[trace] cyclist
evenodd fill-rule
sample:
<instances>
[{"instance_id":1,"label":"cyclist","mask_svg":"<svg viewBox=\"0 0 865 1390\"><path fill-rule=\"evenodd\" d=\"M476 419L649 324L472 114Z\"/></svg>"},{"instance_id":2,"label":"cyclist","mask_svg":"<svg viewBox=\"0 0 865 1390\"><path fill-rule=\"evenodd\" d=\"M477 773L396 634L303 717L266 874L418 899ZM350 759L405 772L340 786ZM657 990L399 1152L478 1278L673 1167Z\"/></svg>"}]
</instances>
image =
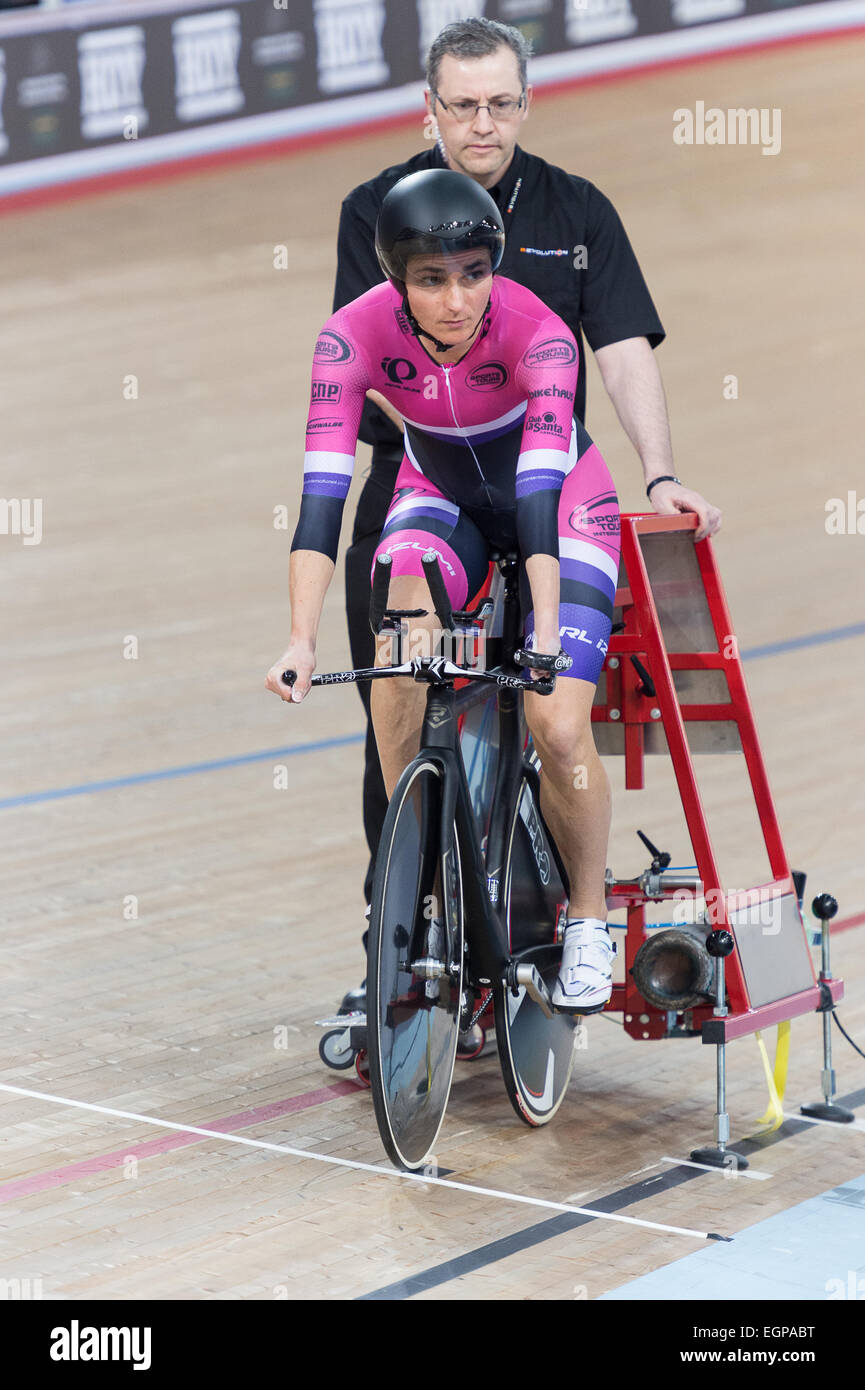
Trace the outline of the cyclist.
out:
<instances>
[{"instance_id":1,"label":"cyclist","mask_svg":"<svg viewBox=\"0 0 865 1390\"><path fill-rule=\"evenodd\" d=\"M503 220L493 199L477 182L453 170L431 169L404 177L385 197L376 227L376 251L387 279L335 313L323 328L315 347L300 516L292 545L290 577L291 627L289 646L269 672L265 684L286 701L301 701L309 690L321 609L332 576L366 391L373 388L397 409L405 422L405 453L377 551L392 556L390 604L401 609L426 608L429 616L411 620L411 647L420 628L431 638L436 622L421 564L422 554L435 549L453 608L462 608L485 581L490 547L520 550L525 645L546 653L566 652L574 663L550 696L525 695L525 716L541 761L541 806L567 867L571 887L570 910L554 1003L584 1013L601 1007L610 998L613 946L606 923L604 878L610 819L610 787L591 734L591 702L607 649L618 571L620 510L604 459L572 412L579 365L575 339L563 321L526 288L495 274L504 250ZM425 692L419 684L393 681L372 686L372 715L388 797L418 746ZM298 672L292 689L280 681L286 667Z\"/></svg>"}]
</instances>

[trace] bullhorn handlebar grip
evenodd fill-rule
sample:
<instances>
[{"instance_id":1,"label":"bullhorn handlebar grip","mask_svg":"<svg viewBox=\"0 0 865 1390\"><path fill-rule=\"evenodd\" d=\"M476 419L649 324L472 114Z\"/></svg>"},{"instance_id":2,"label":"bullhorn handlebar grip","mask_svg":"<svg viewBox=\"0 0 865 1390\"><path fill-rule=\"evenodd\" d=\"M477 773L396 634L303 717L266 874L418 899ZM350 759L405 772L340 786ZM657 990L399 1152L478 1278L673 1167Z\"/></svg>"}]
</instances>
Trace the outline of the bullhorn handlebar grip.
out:
<instances>
[{"instance_id":1,"label":"bullhorn handlebar grip","mask_svg":"<svg viewBox=\"0 0 865 1390\"><path fill-rule=\"evenodd\" d=\"M514 661L518 665L555 674L559 674L570 669L573 664L572 658L560 648L559 654L544 654L525 649L518 649L514 654Z\"/></svg>"},{"instance_id":2,"label":"bullhorn handlebar grip","mask_svg":"<svg viewBox=\"0 0 865 1390\"><path fill-rule=\"evenodd\" d=\"M378 555L374 571L369 617L370 625L373 635L377 636L380 632L387 607L389 587L392 565L392 557L388 554Z\"/></svg>"},{"instance_id":3,"label":"bullhorn handlebar grip","mask_svg":"<svg viewBox=\"0 0 865 1390\"><path fill-rule=\"evenodd\" d=\"M453 629L453 616L450 602L441 572L437 553L433 550L429 550L422 556L422 563L433 602L435 611L442 629L449 632Z\"/></svg>"}]
</instances>

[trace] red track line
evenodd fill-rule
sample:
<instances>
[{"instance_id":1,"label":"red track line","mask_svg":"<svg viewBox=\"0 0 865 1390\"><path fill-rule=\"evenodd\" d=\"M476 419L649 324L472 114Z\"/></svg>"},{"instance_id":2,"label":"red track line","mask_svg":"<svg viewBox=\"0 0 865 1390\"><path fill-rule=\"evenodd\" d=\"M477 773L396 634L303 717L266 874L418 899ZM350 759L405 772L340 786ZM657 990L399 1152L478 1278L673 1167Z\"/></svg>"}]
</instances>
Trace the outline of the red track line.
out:
<instances>
[{"instance_id":1,"label":"red track line","mask_svg":"<svg viewBox=\"0 0 865 1390\"><path fill-rule=\"evenodd\" d=\"M15 1200L123 1165L131 1158L146 1158L206 1141L202 1135L173 1132L161 1138L130 1145L110 1153L0 1184L0 1203ZM201 1126L229 1133L285 1115L302 1111L345 1095L353 1094L366 1089L359 1081L344 1080L316 1090L210 1122Z\"/></svg>"},{"instance_id":2,"label":"red track line","mask_svg":"<svg viewBox=\"0 0 865 1390\"><path fill-rule=\"evenodd\" d=\"M419 106L417 111L382 117L344 127L279 138L234 148L162 162L145 168L118 171L0 196L0 215L55 203L213 170L229 165L283 157L328 144L343 143L417 123L422 119L423 109ZM579 87L593 86L645 77L669 69L727 59L780 47L815 43L865 34L865 24L807 34L789 35L750 44L740 43L706 53L684 55L608 72L571 77L552 82L537 89L534 99L539 100Z\"/></svg>"},{"instance_id":3,"label":"red track line","mask_svg":"<svg viewBox=\"0 0 865 1390\"><path fill-rule=\"evenodd\" d=\"M855 915L841 919L831 924L831 934L839 933L861 925L865 924L865 912L861 912Z\"/></svg>"}]
</instances>

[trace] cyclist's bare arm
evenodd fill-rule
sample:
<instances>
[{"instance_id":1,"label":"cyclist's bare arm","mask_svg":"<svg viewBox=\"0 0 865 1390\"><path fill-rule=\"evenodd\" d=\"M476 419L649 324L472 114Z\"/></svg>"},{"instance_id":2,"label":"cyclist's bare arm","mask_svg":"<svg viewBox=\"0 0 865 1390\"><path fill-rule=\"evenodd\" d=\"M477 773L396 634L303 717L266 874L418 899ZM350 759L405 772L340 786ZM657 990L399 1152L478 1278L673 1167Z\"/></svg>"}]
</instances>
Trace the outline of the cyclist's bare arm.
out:
<instances>
[{"instance_id":1,"label":"cyclist's bare arm","mask_svg":"<svg viewBox=\"0 0 865 1390\"><path fill-rule=\"evenodd\" d=\"M610 344L597 350L595 354L605 388L613 403L619 418L642 462L646 486L656 477L675 475L665 393L653 350L647 338L637 337ZM672 515L690 510L697 513L700 524L694 536L695 541L716 534L721 526L721 511L697 492L681 484L671 482L660 484L652 490L650 500L656 512L662 515Z\"/></svg>"},{"instance_id":2,"label":"cyclist's bare arm","mask_svg":"<svg viewBox=\"0 0 865 1390\"><path fill-rule=\"evenodd\" d=\"M266 687L288 702L298 702L303 699L310 687L310 679L315 668L315 646L324 598L334 572L333 560L319 551L296 550L290 556L290 590L291 624L289 645L284 653L269 671L265 683ZM297 680L290 689L281 680L282 671L293 668L297 673Z\"/></svg>"},{"instance_id":3,"label":"cyclist's bare arm","mask_svg":"<svg viewBox=\"0 0 865 1390\"><path fill-rule=\"evenodd\" d=\"M535 650L548 654L557 654L560 646L559 631L560 570L558 560L548 555L538 553L529 557L526 562L526 571L530 586L535 618ZM544 673L534 670L533 675L537 678Z\"/></svg>"},{"instance_id":4,"label":"cyclist's bare arm","mask_svg":"<svg viewBox=\"0 0 865 1390\"><path fill-rule=\"evenodd\" d=\"M404 427L404 422L402 417L397 410L385 397L375 390L369 389L366 394L368 399L388 416L401 433Z\"/></svg>"}]
</instances>

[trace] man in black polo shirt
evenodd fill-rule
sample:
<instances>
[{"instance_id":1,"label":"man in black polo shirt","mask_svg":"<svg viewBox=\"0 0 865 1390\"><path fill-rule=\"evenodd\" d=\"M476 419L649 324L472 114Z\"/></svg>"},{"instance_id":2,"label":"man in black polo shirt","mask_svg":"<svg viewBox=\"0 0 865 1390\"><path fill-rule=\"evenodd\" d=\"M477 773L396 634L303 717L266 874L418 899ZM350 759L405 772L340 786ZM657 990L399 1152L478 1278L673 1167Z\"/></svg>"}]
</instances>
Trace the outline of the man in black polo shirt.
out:
<instances>
[{"instance_id":1,"label":"man in black polo shirt","mask_svg":"<svg viewBox=\"0 0 865 1390\"><path fill-rule=\"evenodd\" d=\"M675 479L663 385L651 350L666 336L622 224L610 201L590 183L522 150L515 141L532 97L525 75L529 46L518 29L485 19L471 19L446 26L432 44L427 61L427 122L437 138L428 149L355 188L342 203L334 311L384 280L374 249L375 224L384 195L403 176L429 167L451 167L471 176L490 192L502 212L507 240L499 273L529 288L570 326L584 361L583 335L595 354L604 385L641 460L652 504L658 513L697 512L700 523L695 540L718 531L719 510ZM358 504L351 545L346 556L346 602L353 664L359 667L374 664L374 644L368 621L371 565L404 450L398 418L381 398L369 393L359 437L373 446L372 465ZM369 712L369 686L358 688L368 716L363 803L365 832L372 853L364 890L369 903L374 860L387 804ZM580 371L574 409L577 417L585 422L586 372ZM364 988L346 994L343 1008L365 1006Z\"/></svg>"}]
</instances>

